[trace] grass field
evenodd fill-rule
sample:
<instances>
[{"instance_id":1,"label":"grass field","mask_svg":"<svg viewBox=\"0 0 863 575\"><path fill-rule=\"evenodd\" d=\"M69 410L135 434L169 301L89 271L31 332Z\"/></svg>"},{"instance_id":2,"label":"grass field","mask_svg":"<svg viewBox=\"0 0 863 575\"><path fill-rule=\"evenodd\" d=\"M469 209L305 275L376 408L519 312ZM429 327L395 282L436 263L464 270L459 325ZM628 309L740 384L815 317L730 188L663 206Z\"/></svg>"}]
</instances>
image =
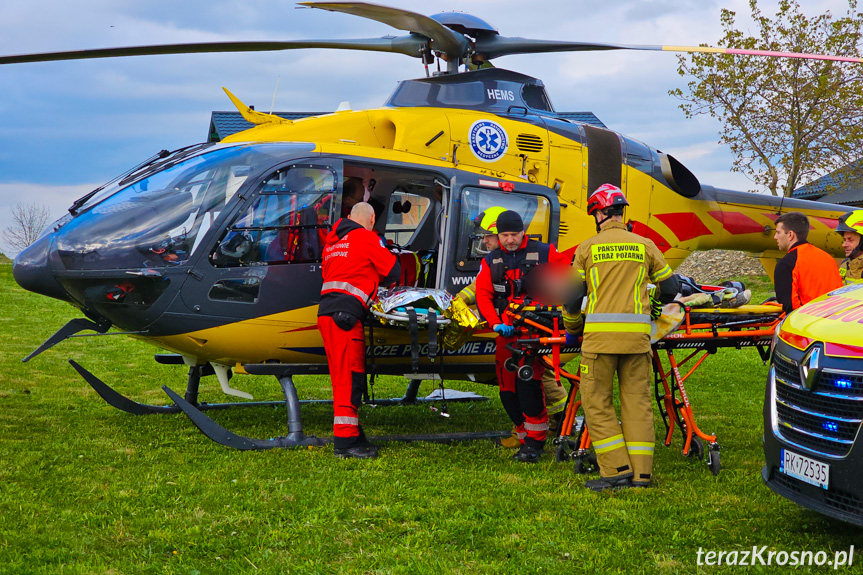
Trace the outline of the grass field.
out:
<instances>
[{"instance_id":1,"label":"grass field","mask_svg":"<svg viewBox=\"0 0 863 575\"><path fill-rule=\"evenodd\" d=\"M686 384L701 429L719 435L724 470L715 478L702 463L681 457L679 435L669 449L658 445L653 489L595 495L581 487L585 479L547 455L538 466L513 463L510 452L485 441L456 444L386 444L378 461L335 460L331 448L237 452L209 442L183 415L130 416L106 405L65 361L71 357L124 393L142 402L164 403L163 383L183 393L185 370L153 363L154 347L121 336L69 339L25 365L20 360L76 313L71 307L21 290L11 279L11 266L0 264L0 337L2 344L0 395L0 573L195 574L224 573L717 573L751 571L740 567L698 567L698 550L731 551L763 546L775 551L837 551L861 544L862 531L801 508L773 494L761 483L761 413L766 371L755 350L719 351ZM370 434L507 429L507 421L498 400L450 406L451 417L445 420L427 406L362 409L361 416ZM245 436L268 437L285 434L284 410L261 408L214 414L214 419ZM331 436L331 407L303 406L306 430ZM262 399L280 399L279 387L273 378L245 378L234 384ZM297 378L300 397L329 397L329 381L322 377ZM389 379L376 386L377 395L401 395L403 381ZM202 400L221 401L214 378L202 381ZM759 567L756 572L809 572L808 568ZM495 397L492 387L455 385ZM863 557L855 557L855 566L839 571L860 573ZM768 282L757 280L758 290L769 290ZM665 435L657 416L658 437Z\"/></svg>"}]
</instances>

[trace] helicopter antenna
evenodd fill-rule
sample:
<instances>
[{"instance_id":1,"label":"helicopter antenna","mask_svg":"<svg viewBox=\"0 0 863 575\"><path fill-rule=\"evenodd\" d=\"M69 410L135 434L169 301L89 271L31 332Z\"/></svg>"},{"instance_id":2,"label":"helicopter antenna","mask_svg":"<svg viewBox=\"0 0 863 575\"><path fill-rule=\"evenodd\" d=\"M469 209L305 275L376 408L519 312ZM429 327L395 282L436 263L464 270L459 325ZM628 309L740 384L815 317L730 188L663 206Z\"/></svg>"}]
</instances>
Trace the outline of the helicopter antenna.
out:
<instances>
[{"instance_id":1,"label":"helicopter antenna","mask_svg":"<svg viewBox=\"0 0 863 575\"><path fill-rule=\"evenodd\" d=\"M277 76L277 81L275 89L273 98L272 100L270 114L272 115L274 107L274 103L276 98L277 93L280 79L280 76Z\"/></svg>"}]
</instances>

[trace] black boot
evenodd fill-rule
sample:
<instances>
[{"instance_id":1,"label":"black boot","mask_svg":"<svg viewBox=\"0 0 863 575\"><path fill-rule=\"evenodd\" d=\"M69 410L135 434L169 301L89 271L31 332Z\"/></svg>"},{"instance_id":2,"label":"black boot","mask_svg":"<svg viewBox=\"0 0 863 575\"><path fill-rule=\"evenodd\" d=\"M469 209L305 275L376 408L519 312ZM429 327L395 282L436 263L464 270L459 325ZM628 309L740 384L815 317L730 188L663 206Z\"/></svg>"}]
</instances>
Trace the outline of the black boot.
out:
<instances>
[{"instance_id":1,"label":"black boot","mask_svg":"<svg viewBox=\"0 0 863 575\"><path fill-rule=\"evenodd\" d=\"M378 457L378 447L370 443L363 443L365 444L355 445L350 447L334 448L334 455L339 458L375 459L374 458Z\"/></svg>"},{"instance_id":2,"label":"black boot","mask_svg":"<svg viewBox=\"0 0 863 575\"><path fill-rule=\"evenodd\" d=\"M601 477L598 479L589 480L584 483L584 487L596 492L600 492L610 490L615 490L632 487L632 473L612 477Z\"/></svg>"},{"instance_id":3,"label":"black boot","mask_svg":"<svg viewBox=\"0 0 863 575\"><path fill-rule=\"evenodd\" d=\"M537 449L526 444L523 444L515 455L513 455L513 460L526 463L537 463L539 460L542 453L542 448Z\"/></svg>"}]
</instances>

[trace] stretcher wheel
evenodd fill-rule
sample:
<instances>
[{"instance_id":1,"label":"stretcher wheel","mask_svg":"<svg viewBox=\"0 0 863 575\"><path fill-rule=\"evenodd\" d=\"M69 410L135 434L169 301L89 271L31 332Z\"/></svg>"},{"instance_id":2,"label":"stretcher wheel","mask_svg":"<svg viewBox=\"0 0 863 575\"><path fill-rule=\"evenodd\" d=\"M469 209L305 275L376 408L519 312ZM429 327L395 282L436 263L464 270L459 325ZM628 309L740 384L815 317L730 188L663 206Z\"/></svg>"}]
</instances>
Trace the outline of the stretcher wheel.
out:
<instances>
[{"instance_id":1,"label":"stretcher wheel","mask_svg":"<svg viewBox=\"0 0 863 575\"><path fill-rule=\"evenodd\" d=\"M577 445L575 441L569 440L565 440L557 445L555 452L555 460L558 462L565 462L571 460L577 450Z\"/></svg>"},{"instance_id":2,"label":"stretcher wheel","mask_svg":"<svg viewBox=\"0 0 863 575\"><path fill-rule=\"evenodd\" d=\"M708 456L708 466L710 470L714 476L718 476L721 469L720 454L718 450L710 449Z\"/></svg>"},{"instance_id":3,"label":"stretcher wheel","mask_svg":"<svg viewBox=\"0 0 863 575\"><path fill-rule=\"evenodd\" d=\"M504 362L504 367L507 371L512 372L516 372L518 369L518 362L512 358L507 358Z\"/></svg>"},{"instance_id":4,"label":"stretcher wheel","mask_svg":"<svg viewBox=\"0 0 863 575\"><path fill-rule=\"evenodd\" d=\"M700 461L703 459L704 453L704 444L700 437L696 436L693 436L690 446L688 457L695 458Z\"/></svg>"},{"instance_id":5,"label":"stretcher wheel","mask_svg":"<svg viewBox=\"0 0 863 575\"><path fill-rule=\"evenodd\" d=\"M534 371L532 367L528 365L525 365L518 368L517 375L520 380L525 381L530 381L533 377Z\"/></svg>"},{"instance_id":6,"label":"stretcher wheel","mask_svg":"<svg viewBox=\"0 0 863 575\"><path fill-rule=\"evenodd\" d=\"M573 470L577 474L590 474L598 472L599 468L595 453L589 453L585 455L576 457Z\"/></svg>"}]
</instances>

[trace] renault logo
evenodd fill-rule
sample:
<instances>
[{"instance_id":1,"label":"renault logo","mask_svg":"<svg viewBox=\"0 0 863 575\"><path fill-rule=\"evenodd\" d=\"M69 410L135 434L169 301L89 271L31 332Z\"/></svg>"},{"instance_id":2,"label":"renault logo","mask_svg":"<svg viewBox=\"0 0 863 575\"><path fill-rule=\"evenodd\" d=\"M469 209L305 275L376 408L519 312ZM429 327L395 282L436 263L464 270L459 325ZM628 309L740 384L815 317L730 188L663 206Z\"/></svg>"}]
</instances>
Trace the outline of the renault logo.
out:
<instances>
[{"instance_id":1,"label":"renault logo","mask_svg":"<svg viewBox=\"0 0 863 575\"><path fill-rule=\"evenodd\" d=\"M820 354L820 346L813 346L804 356L799 365L802 386L807 390L811 390L818 379L822 369L819 364Z\"/></svg>"}]
</instances>

